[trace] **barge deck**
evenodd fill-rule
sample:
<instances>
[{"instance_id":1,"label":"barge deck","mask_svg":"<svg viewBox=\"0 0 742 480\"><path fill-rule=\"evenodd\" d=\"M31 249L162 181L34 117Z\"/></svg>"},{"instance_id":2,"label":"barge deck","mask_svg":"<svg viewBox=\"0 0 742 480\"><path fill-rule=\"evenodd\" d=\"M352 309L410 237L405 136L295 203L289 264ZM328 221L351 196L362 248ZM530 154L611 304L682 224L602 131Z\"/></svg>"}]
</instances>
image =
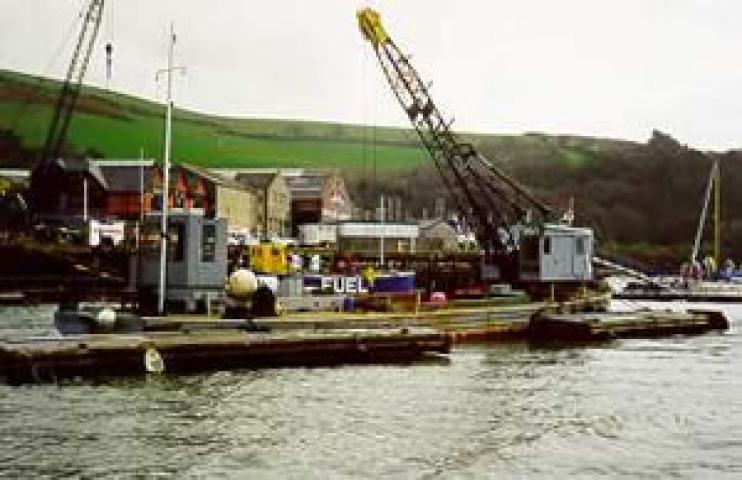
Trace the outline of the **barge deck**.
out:
<instances>
[{"instance_id":1,"label":"barge deck","mask_svg":"<svg viewBox=\"0 0 742 480\"><path fill-rule=\"evenodd\" d=\"M12 383L51 381L64 378L143 375L148 372L182 373L206 371L271 367L327 366L364 363L407 363L431 356L446 354L454 344L489 341L572 342L608 341L619 338L695 334L726 330L730 325L722 312L691 310L685 313L642 311L628 313L590 312L594 300L567 304L529 304L508 306L450 309L418 313L375 313L319 312L289 314L281 317L248 321L185 316L161 318L143 318L141 331L126 333L89 334L57 337L0 339L0 378Z\"/></svg>"},{"instance_id":2,"label":"barge deck","mask_svg":"<svg viewBox=\"0 0 742 480\"><path fill-rule=\"evenodd\" d=\"M433 331L351 331L331 333L252 333L220 330L185 333L96 334L56 338L34 338L3 341L0 345L0 377L11 383L42 382L68 378L89 378L101 376L134 376L149 373L189 373L220 370L274 367L327 366L346 364L362 364L411 362L427 356L448 353L451 339L444 333Z\"/></svg>"}]
</instances>

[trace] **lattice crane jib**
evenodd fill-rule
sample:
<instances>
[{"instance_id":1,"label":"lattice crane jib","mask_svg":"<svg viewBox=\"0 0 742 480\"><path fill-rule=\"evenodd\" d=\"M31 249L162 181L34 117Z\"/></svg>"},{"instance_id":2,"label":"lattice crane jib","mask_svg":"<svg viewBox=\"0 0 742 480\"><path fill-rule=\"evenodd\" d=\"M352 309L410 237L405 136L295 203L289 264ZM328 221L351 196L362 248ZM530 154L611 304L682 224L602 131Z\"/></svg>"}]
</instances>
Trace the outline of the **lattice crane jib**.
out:
<instances>
[{"instance_id":1,"label":"lattice crane jib","mask_svg":"<svg viewBox=\"0 0 742 480\"><path fill-rule=\"evenodd\" d=\"M451 122L446 120L437 107L430 94L429 88L411 64L409 58L401 52L383 27L378 13L369 8L358 11L359 26L364 37L371 43L388 82L433 161L446 187L486 253L491 258L513 256L518 247L514 226L524 224L529 217L535 222L546 221L554 215L552 208L539 200L495 165L479 153L474 145L461 139L451 128Z\"/></svg>"},{"instance_id":2,"label":"lattice crane jib","mask_svg":"<svg viewBox=\"0 0 742 480\"><path fill-rule=\"evenodd\" d=\"M48 179L49 168L59 156L63 146L71 119L82 87L82 83L98 36L103 16L105 0L89 0L83 9L82 18L82 25L68 70L57 97L53 114L46 136L39 161L31 176L32 206L38 212L54 205L43 205L48 199L40 193L48 190L50 179ZM110 58L110 47L108 52Z\"/></svg>"},{"instance_id":3,"label":"lattice crane jib","mask_svg":"<svg viewBox=\"0 0 742 480\"><path fill-rule=\"evenodd\" d=\"M69 123L82 86L82 81L87 69L94 45L98 35L103 14L105 0L90 0L84 13L83 24L65 79L60 89L51 123L48 130L41 161L46 162L55 159L62 147Z\"/></svg>"}]
</instances>

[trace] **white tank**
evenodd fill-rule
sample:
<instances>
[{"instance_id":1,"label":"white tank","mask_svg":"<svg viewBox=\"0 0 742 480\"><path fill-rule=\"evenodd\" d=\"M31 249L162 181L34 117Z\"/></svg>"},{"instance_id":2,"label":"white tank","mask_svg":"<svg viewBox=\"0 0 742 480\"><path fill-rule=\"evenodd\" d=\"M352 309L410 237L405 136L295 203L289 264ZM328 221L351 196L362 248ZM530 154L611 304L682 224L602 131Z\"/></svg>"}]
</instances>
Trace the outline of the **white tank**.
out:
<instances>
[{"instance_id":1,"label":"white tank","mask_svg":"<svg viewBox=\"0 0 742 480\"><path fill-rule=\"evenodd\" d=\"M238 269L231 274L228 280L227 289L228 295L237 299L245 299L251 296L258 289L258 279L252 271L245 269Z\"/></svg>"},{"instance_id":2,"label":"white tank","mask_svg":"<svg viewBox=\"0 0 742 480\"><path fill-rule=\"evenodd\" d=\"M100 310L95 317L95 321L102 327L109 329L113 329L116 321L116 312L112 309L107 307Z\"/></svg>"}]
</instances>

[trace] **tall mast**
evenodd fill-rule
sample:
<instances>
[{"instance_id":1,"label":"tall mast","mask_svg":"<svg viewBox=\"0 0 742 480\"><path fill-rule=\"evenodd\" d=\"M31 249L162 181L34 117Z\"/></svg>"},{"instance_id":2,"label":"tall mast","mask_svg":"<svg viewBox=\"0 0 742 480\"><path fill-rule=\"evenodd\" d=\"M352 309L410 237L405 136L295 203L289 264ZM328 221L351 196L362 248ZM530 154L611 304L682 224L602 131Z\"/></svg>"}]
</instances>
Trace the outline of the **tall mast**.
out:
<instances>
[{"instance_id":1,"label":"tall mast","mask_svg":"<svg viewBox=\"0 0 742 480\"><path fill-rule=\"evenodd\" d=\"M707 183L703 203L690 260L691 264L697 261L701 245L701 240L703 235L703 231L706 224L708 208L711 201L711 195L714 194L714 258L718 267L720 258L720 173L718 160L714 160L711 169Z\"/></svg>"},{"instance_id":2,"label":"tall mast","mask_svg":"<svg viewBox=\"0 0 742 480\"><path fill-rule=\"evenodd\" d=\"M168 64L167 68L158 72L158 74L165 74L167 78L166 101L166 114L163 168L162 204L161 221L160 275L159 280L158 311L161 315L165 313L166 280L167 260L168 222L169 180L169 173L171 157L172 115L173 108L172 93L172 76L175 71L183 68L174 66L174 51L176 39L172 22L170 26L168 60Z\"/></svg>"},{"instance_id":3,"label":"tall mast","mask_svg":"<svg viewBox=\"0 0 742 480\"><path fill-rule=\"evenodd\" d=\"M718 269L721 265L721 253L720 249L721 237L721 197L720 184L721 178L718 158L714 164L714 194L715 206L714 213L715 211L714 220L714 258Z\"/></svg>"}]
</instances>

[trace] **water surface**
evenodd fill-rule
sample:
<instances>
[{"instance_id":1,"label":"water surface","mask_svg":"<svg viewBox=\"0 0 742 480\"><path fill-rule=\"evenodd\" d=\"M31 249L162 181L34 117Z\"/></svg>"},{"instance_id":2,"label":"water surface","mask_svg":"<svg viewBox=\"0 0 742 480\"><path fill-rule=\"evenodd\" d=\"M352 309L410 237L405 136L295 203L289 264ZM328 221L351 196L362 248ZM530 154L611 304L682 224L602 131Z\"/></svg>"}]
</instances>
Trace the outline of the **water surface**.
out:
<instances>
[{"instance_id":1,"label":"water surface","mask_svg":"<svg viewBox=\"0 0 742 480\"><path fill-rule=\"evenodd\" d=\"M535 348L522 343L455 348L448 361L401 366L367 366L227 372L182 377L158 376L97 382L70 382L58 385L0 386L0 476L11 478L147 477L210 478L576 478L742 478L742 338L734 328L730 333L648 340L625 340L579 348ZM51 334L50 307L0 309L0 334ZM721 306L735 318L742 321L742 307Z\"/></svg>"}]
</instances>

